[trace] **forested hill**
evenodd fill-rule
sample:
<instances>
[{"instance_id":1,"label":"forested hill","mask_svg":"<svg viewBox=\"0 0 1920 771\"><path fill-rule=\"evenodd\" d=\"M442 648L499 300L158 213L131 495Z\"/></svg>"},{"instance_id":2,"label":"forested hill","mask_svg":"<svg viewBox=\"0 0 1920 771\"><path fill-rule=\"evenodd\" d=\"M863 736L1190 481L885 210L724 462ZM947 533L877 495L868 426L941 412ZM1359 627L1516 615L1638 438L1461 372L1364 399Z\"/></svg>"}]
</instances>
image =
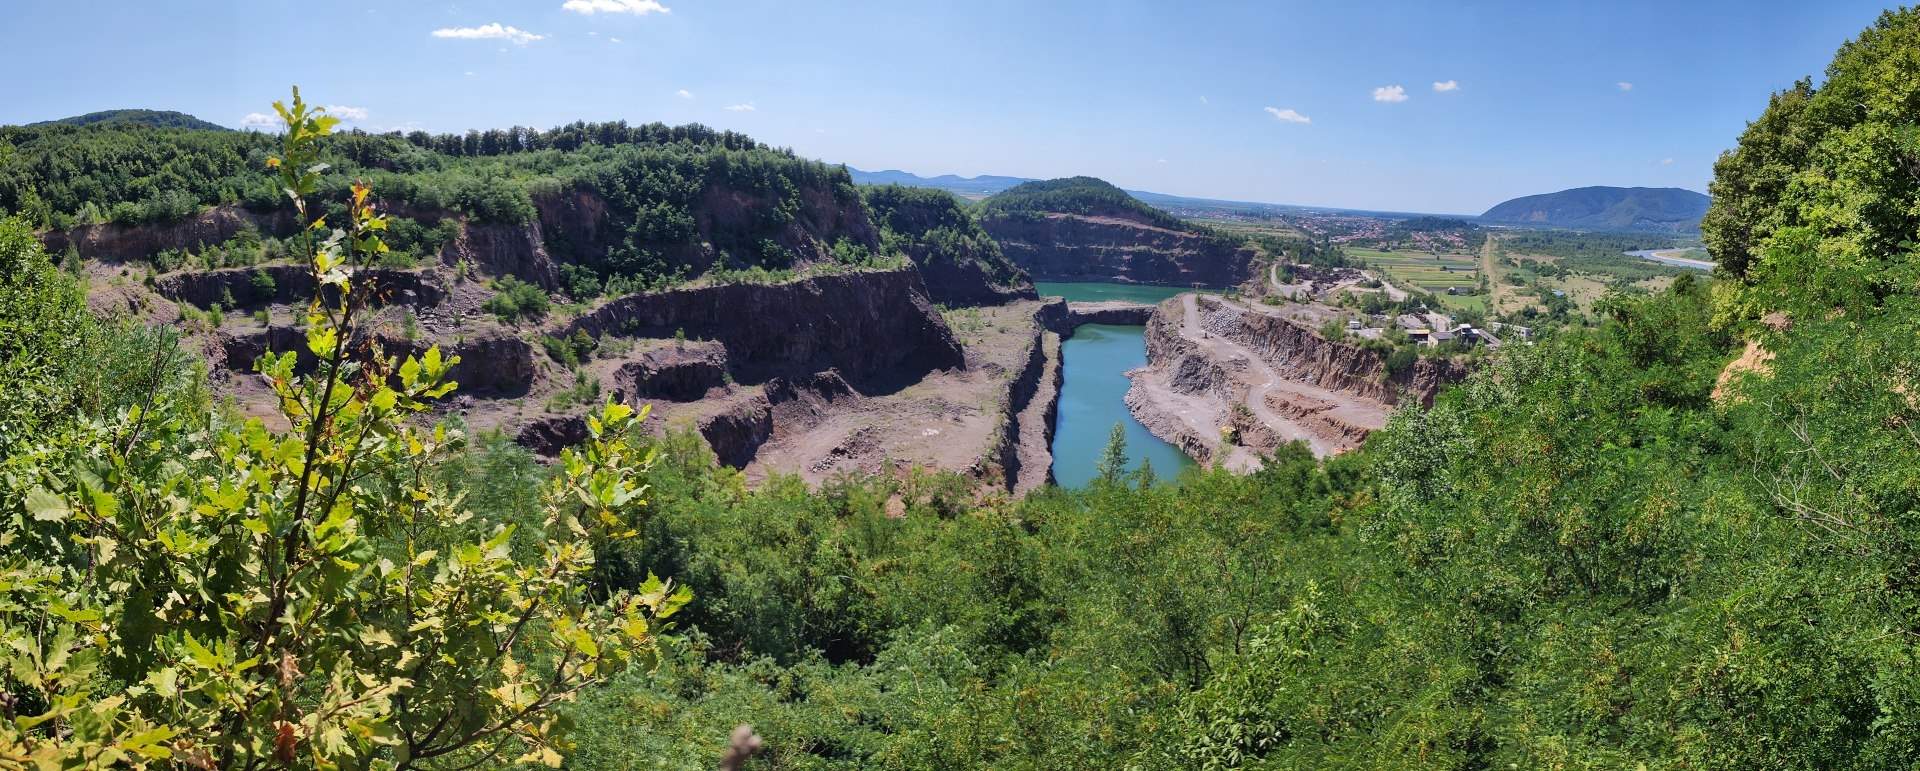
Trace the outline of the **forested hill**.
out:
<instances>
[{"instance_id":1,"label":"forested hill","mask_svg":"<svg viewBox=\"0 0 1920 771\"><path fill-rule=\"evenodd\" d=\"M217 131L226 131L230 129L182 112L144 109L120 109L96 112L48 121L33 123L28 126L64 125L75 126L142 126L158 128L172 128Z\"/></svg>"},{"instance_id":2,"label":"forested hill","mask_svg":"<svg viewBox=\"0 0 1920 771\"><path fill-rule=\"evenodd\" d=\"M1681 188L1631 188L1594 186L1515 198L1496 205L1485 212L1480 218L1488 222L1586 230L1679 233L1697 233L1710 202L1709 196Z\"/></svg>"},{"instance_id":3,"label":"forested hill","mask_svg":"<svg viewBox=\"0 0 1920 771\"><path fill-rule=\"evenodd\" d=\"M522 127L455 134L346 132L329 136L320 146L327 167L318 182L319 199L341 201L352 182L363 179L386 205L430 226L450 217L470 225L519 229L521 241L538 240L556 265L534 271L538 284L582 298L724 273L791 270L813 265L876 266L906 257L922 264L936 298L990 299L1030 292L1022 277L950 193L938 191L879 191L864 199L843 167L806 159L733 132L692 125L578 122L543 131ZM0 142L10 148L0 168L0 210L18 212L37 228L58 233L95 225L148 228L148 235L108 240L145 246L86 257L146 260L162 249L193 249L203 233L216 232L206 247L229 235L200 221L219 215L244 214L255 221L283 223L288 199L263 170L280 139L266 133L162 127L106 120L83 126L58 124L0 127Z\"/></svg>"},{"instance_id":4,"label":"forested hill","mask_svg":"<svg viewBox=\"0 0 1920 771\"><path fill-rule=\"evenodd\" d=\"M988 198L983 205L983 214L988 217L1050 213L1059 213L1095 216L1120 217L1174 230L1191 231L1197 229L1192 224L1143 202L1121 189L1101 179L1084 176L1023 183Z\"/></svg>"}]
</instances>

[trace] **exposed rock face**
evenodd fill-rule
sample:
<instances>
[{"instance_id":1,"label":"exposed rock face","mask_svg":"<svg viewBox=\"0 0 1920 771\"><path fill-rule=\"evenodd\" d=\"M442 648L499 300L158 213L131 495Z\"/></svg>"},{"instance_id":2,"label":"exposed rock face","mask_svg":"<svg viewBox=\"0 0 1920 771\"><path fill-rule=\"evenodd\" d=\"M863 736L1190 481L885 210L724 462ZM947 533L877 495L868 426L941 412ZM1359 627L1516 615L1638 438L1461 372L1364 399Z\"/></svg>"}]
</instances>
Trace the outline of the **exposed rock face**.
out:
<instances>
[{"instance_id":1,"label":"exposed rock face","mask_svg":"<svg viewBox=\"0 0 1920 771\"><path fill-rule=\"evenodd\" d=\"M205 308L217 303L225 304L229 310L251 308L274 303L298 304L313 296L315 282L309 269L303 265L268 265L248 268L232 268L207 271L181 271L159 276L154 281L155 290L169 299ZM438 305L448 294L436 275L425 271L372 268L355 271L353 279L357 285L368 286L379 305L400 304L419 306ZM266 275L267 282L257 281L256 275Z\"/></svg>"},{"instance_id":2,"label":"exposed rock face","mask_svg":"<svg viewBox=\"0 0 1920 771\"><path fill-rule=\"evenodd\" d=\"M794 379L776 378L767 382L762 393L741 401L732 408L702 421L698 428L721 462L736 468L743 468L754 459L760 446L782 434L806 431L816 425L838 406L843 409L848 402L858 402L860 396L837 372L829 371Z\"/></svg>"},{"instance_id":3,"label":"exposed rock face","mask_svg":"<svg viewBox=\"0 0 1920 771\"><path fill-rule=\"evenodd\" d=\"M713 389L725 387L727 359L725 349L715 343L690 343L661 348L647 352L621 365L615 374L615 399L623 401L662 399L681 402L695 401L704 397Z\"/></svg>"},{"instance_id":4,"label":"exposed rock face","mask_svg":"<svg viewBox=\"0 0 1920 771\"><path fill-rule=\"evenodd\" d=\"M458 236L442 251L441 261L448 266L456 266L463 262L487 274L499 276L511 275L551 291L559 287L559 268L549 255L538 221L523 225L485 224L468 223L462 227Z\"/></svg>"},{"instance_id":5,"label":"exposed rock face","mask_svg":"<svg viewBox=\"0 0 1920 771\"><path fill-rule=\"evenodd\" d=\"M298 226L290 212L256 213L235 205L225 205L206 210L175 223L134 225L108 224L80 226L68 231L49 231L41 236L49 251L57 256L72 244L84 259L115 263L146 259L163 250L193 250L222 243L237 235L249 222L264 235L283 235L294 232Z\"/></svg>"},{"instance_id":6,"label":"exposed rock face","mask_svg":"<svg viewBox=\"0 0 1920 771\"><path fill-rule=\"evenodd\" d=\"M728 365L737 380L753 383L780 376L794 377L834 369L864 390L893 388L915 381L932 370L964 367L965 353L925 294L916 271L905 269L821 276L777 285L727 285L681 289L620 298L581 317L558 332L563 338L579 328L596 337L607 334L655 338L688 337L719 341L727 351Z\"/></svg>"},{"instance_id":7,"label":"exposed rock face","mask_svg":"<svg viewBox=\"0 0 1920 771\"><path fill-rule=\"evenodd\" d=\"M1084 324L1103 324L1136 326L1145 325L1153 313L1155 305L1122 301L1101 301L1099 302L1076 302L1068 304L1069 322L1074 327Z\"/></svg>"},{"instance_id":8,"label":"exposed rock face","mask_svg":"<svg viewBox=\"0 0 1920 771\"><path fill-rule=\"evenodd\" d=\"M1204 296L1199 299L1202 327L1210 334L1226 338L1250 349L1288 378L1331 390L1342 391L1388 404L1397 404L1409 398L1423 405L1429 405L1442 386L1463 379L1470 372L1465 364L1449 359L1421 357L1408 370L1391 375L1386 374L1386 354L1344 342L1327 341L1317 331L1278 316L1244 311L1216 299Z\"/></svg>"},{"instance_id":9,"label":"exposed rock face","mask_svg":"<svg viewBox=\"0 0 1920 771\"><path fill-rule=\"evenodd\" d=\"M977 262L958 262L930 258L926 249L909 247L906 252L919 269L932 299L936 302L951 306L998 305L1020 299L1034 299L1038 296L1030 282L1021 282L1010 286L998 284L984 264Z\"/></svg>"},{"instance_id":10,"label":"exposed rock face","mask_svg":"<svg viewBox=\"0 0 1920 771\"><path fill-rule=\"evenodd\" d=\"M1222 463L1233 469L1258 468L1261 459L1285 442L1300 441L1323 457L1351 449L1387 422L1393 404L1406 399L1429 405L1440 386L1465 376L1467 366L1451 359L1420 359L1405 371L1388 376L1384 354L1342 341L1325 341L1317 332L1277 314L1211 297L1186 294L1158 305L1145 330L1148 365L1128 373L1133 382L1126 400L1131 411L1153 434L1177 445L1202 463Z\"/></svg>"},{"instance_id":11,"label":"exposed rock face","mask_svg":"<svg viewBox=\"0 0 1920 771\"><path fill-rule=\"evenodd\" d=\"M1107 281L1180 286L1229 287L1244 281L1251 271L1252 250L1202 234L1167 229L1126 217L1050 213L1038 215L990 217L982 224L1012 260L1038 281Z\"/></svg>"},{"instance_id":12,"label":"exposed rock face","mask_svg":"<svg viewBox=\"0 0 1920 771\"><path fill-rule=\"evenodd\" d=\"M586 420L578 416L549 416L529 423L516 433L513 441L544 457L556 457L564 449L584 442L590 437Z\"/></svg>"},{"instance_id":13,"label":"exposed rock face","mask_svg":"<svg viewBox=\"0 0 1920 771\"><path fill-rule=\"evenodd\" d=\"M467 339L441 344L443 354L462 359L449 371L449 377L458 383L460 394L502 397L525 395L536 377L532 347L524 340L498 330L491 330ZM214 336L212 355L214 362L223 369L234 372L250 372L255 361L264 354L292 351L298 355L296 370L309 371L316 363L306 346L305 331L292 326L276 325L262 329L243 331L223 331ZM432 343L377 335L372 339L389 355L401 358L422 355Z\"/></svg>"},{"instance_id":14,"label":"exposed rock face","mask_svg":"<svg viewBox=\"0 0 1920 771\"><path fill-rule=\"evenodd\" d=\"M1037 312L1031 342L1020 367L1013 373L1009 388L1003 435L997 459L1006 489L1012 492L1024 492L1053 481L1051 448L1062 376L1059 335L1043 324L1044 309Z\"/></svg>"}]
</instances>

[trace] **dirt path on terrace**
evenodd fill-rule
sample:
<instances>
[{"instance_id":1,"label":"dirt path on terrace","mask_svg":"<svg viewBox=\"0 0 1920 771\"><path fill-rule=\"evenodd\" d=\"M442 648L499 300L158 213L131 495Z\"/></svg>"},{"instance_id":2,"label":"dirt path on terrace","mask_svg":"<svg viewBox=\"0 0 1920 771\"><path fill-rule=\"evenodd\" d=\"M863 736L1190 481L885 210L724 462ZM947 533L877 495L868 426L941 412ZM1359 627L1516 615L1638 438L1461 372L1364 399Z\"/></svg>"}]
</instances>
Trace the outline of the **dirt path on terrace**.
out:
<instances>
[{"instance_id":1,"label":"dirt path on terrace","mask_svg":"<svg viewBox=\"0 0 1920 771\"><path fill-rule=\"evenodd\" d=\"M1513 288L1506 286L1502 279L1498 264L1497 236L1488 232L1481 253L1480 267L1481 275L1486 279L1489 289L1488 308L1490 316L1502 311L1502 302L1510 296Z\"/></svg>"}]
</instances>

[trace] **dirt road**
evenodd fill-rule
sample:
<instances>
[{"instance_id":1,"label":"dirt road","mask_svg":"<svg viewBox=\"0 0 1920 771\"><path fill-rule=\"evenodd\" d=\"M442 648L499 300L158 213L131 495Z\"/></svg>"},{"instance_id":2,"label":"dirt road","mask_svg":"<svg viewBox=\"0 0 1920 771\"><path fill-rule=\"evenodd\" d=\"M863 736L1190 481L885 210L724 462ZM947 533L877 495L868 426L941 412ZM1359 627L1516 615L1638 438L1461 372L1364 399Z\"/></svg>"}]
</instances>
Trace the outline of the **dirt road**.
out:
<instances>
[{"instance_id":1,"label":"dirt road","mask_svg":"<svg viewBox=\"0 0 1920 771\"><path fill-rule=\"evenodd\" d=\"M1488 232L1481 252L1480 269L1481 276L1486 280L1489 289L1488 304L1488 316L1503 312L1502 302L1512 294L1514 288L1505 284L1499 268L1497 236Z\"/></svg>"}]
</instances>

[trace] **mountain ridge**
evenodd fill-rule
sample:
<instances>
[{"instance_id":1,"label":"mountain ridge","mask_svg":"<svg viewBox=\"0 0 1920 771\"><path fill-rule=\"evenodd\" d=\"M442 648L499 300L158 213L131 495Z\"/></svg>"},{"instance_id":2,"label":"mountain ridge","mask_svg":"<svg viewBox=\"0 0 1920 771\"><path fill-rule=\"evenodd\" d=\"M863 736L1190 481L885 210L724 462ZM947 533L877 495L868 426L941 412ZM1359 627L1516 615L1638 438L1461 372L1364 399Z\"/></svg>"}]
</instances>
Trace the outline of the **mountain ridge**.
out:
<instances>
[{"instance_id":1,"label":"mountain ridge","mask_svg":"<svg viewBox=\"0 0 1920 771\"><path fill-rule=\"evenodd\" d=\"M123 126L134 125L154 127L217 131L233 131L229 128L204 120L190 114L178 111L129 108L99 111L56 119L25 124L29 127L58 125L81 126Z\"/></svg>"},{"instance_id":2,"label":"mountain ridge","mask_svg":"<svg viewBox=\"0 0 1920 771\"><path fill-rule=\"evenodd\" d=\"M1606 231L1681 233L1698 233L1711 200L1707 195L1682 188L1587 186L1508 199L1488 209L1478 218L1485 222Z\"/></svg>"}]
</instances>

